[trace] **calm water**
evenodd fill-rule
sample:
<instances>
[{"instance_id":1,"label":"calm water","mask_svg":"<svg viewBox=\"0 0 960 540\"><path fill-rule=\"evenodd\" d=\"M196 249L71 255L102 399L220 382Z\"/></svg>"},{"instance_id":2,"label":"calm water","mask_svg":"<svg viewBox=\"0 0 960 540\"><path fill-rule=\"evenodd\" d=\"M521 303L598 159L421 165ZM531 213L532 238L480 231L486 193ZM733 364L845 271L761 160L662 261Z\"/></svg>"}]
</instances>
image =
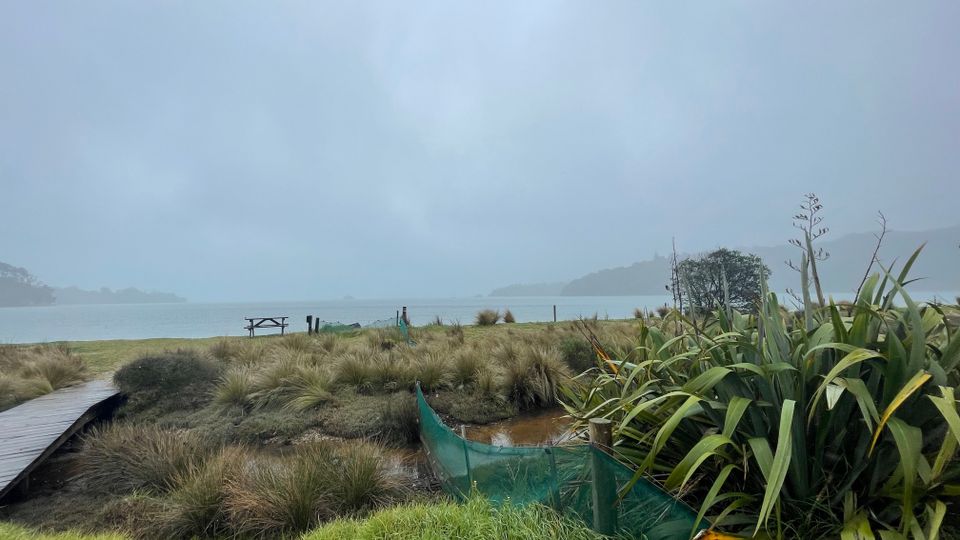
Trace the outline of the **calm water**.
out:
<instances>
[{"instance_id":1,"label":"calm water","mask_svg":"<svg viewBox=\"0 0 960 540\"><path fill-rule=\"evenodd\" d=\"M67 340L135 339L157 337L204 337L246 334L244 317L267 316L288 316L292 331L305 331L305 315L319 316L322 320L367 325L379 320L394 320L396 311L407 305L413 325L424 325L438 315L446 322L458 321L471 325L477 311L486 308L499 309L510 308L518 322L553 320L552 306L557 304L557 317L561 320L571 320L596 313L602 318L631 318L635 307L652 309L671 300L666 296L635 296L630 297L539 297L371 300L348 300L286 303L280 302L206 304L202 303L112 305L73 305L15 308L0 308L0 343L26 343Z\"/></svg>"},{"instance_id":2,"label":"calm water","mask_svg":"<svg viewBox=\"0 0 960 540\"><path fill-rule=\"evenodd\" d=\"M65 340L135 339L157 337L207 337L245 334L243 317L268 316L288 316L292 331L305 331L305 315L319 316L322 320L367 325L379 320L393 321L397 310L407 305L413 325L424 325L438 315L446 322L458 321L470 325L479 309L511 309L518 322L552 321L552 307L556 304L558 320L570 320L595 314L602 318L630 318L637 307L652 309L673 301L667 296L624 296L619 297L492 297L445 299L349 300L306 302L209 303L107 305L74 305L16 308L0 308L0 343L28 343ZM954 301L957 292L910 292L917 301L936 299ZM848 299L853 295L833 294L834 299Z\"/></svg>"}]
</instances>

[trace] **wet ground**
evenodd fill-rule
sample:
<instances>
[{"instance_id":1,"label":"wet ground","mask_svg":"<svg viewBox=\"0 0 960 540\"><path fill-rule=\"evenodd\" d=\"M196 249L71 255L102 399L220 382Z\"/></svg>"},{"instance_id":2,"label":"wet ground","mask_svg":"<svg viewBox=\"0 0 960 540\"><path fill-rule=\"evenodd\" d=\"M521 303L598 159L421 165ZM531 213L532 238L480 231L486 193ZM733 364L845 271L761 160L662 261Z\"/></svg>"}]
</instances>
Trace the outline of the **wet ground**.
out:
<instances>
[{"instance_id":1,"label":"wet ground","mask_svg":"<svg viewBox=\"0 0 960 540\"><path fill-rule=\"evenodd\" d=\"M557 408L518 415L509 419L485 425L466 425L466 438L470 440L498 446L550 445L562 443L571 439L571 434L566 431L571 424L573 419L565 415L564 409ZM454 430L458 430L460 426L451 426Z\"/></svg>"}]
</instances>

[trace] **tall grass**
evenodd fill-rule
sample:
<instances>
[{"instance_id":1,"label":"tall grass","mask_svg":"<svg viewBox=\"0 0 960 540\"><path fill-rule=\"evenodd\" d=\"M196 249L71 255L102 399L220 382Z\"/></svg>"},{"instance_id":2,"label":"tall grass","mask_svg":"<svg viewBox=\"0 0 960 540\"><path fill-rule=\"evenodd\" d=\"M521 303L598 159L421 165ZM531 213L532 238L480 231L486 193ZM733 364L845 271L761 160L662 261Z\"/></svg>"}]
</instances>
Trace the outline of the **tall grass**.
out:
<instances>
[{"instance_id":1,"label":"tall grass","mask_svg":"<svg viewBox=\"0 0 960 540\"><path fill-rule=\"evenodd\" d=\"M154 493L166 493L176 485L177 478L203 462L211 450L210 445L199 436L190 432L168 430L147 426L137 426L126 424L115 424L104 428L94 427L84 436L83 449L80 458L82 477L90 488L104 493L121 493L142 490Z\"/></svg>"},{"instance_id":2,"label":"tall grass","mask_svg":"<svg viewBox=\"0 0 960 540\"><path fill-rule=\"evenodd\" d=\"M24 346L14 345L0 345L0 411L28 400L83 381L88 378L88 371L82 358L70 352L66 347L58 345Z\"/></svg>"},{"instance_id":3,"label":"tall grass","mask_svg":"<svg viewBox=\"0 0 960 540\"><path fill-rule=\"evenodd\" d=\"M489 309L485 309L478 312L475 317L475 321L478 326L491 326L496 324L501 318L499 311Z\"/></svg>"},{"instance_id":4,"label":"tall grass","mask_svg":"<svg viewBox=\"0 0 960 540\"><path fill-rule=\"evenodd\" d=\"M440 539L477 540L497 539L526 540L554 539L575 540L600 540L603 536L593 532L581 523L561 516L552 510L541 505L515 506L508 503L497 508L481 496L475 496L462 505L446 502L408 504L380 511L364 519L340 519L324 526L304 536L302 540L324 540L388 538L398 540Z\"/></svg>"}]
</instances>

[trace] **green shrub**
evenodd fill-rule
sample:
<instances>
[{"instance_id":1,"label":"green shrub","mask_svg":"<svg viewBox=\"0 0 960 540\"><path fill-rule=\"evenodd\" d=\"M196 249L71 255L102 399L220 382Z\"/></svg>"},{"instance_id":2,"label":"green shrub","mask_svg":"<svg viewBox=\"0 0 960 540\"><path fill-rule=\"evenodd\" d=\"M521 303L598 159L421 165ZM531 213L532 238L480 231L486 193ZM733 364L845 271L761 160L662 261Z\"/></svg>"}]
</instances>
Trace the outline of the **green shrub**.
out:
<instances>
[{"instance_id":1,"label":"green shrub","mask_svg":"<svg viewBox=\"0 0 960 540\"><path fill-rule=\"evenodd\" d=\"M211 451L210 444L191 432L167 430L146 426L136 426L128 424L115 424L104 428L94 427L83 437L83 450L81 454L81 476L89 487L100 492L124 493L139 490L162 494L172 489L176 483L176 479L201 463Z\"/></svg>"},{"instance_id":2,"label":"green shrub","mask_svg":"<svg viewBox=\"0 0 960 540\"><path fill-rule=\"evenodd\" d=\"M503 322L508 324L517 322L516 321L514 316L510 310L508 309L507 308L504 312L503 317Z\"/></svg>"},{"instance_id":3,"label":"green shrub","mask_svg":"<svg viewBox=\"0 0 960 540\"><path fill-rule=\"evenodd\" d=\"M499 311L489 309L485 309L477 312L475 319L476 324L480 326L491 326L496 324L500 319L500 315Z\"/></svg>"},{"instance_id":4,"label":"green shrub","mask_svg":"<svg viewBox=\"0 0 960 540\"><path fill-rule=\"evenodd\" d=\"M447 539L470 540L505 539L518 540L560 539L569 540L599 540L606 537L593 532L582 523L561 516L549 508L539 505L516 506L508 504L496 507L479 495L461 505L445 502L408 504L380 511L364 519L339 519L304 536L302 540L336 540L345 539L368 540L388 538L396 540Z\"/></svg>"},{"instance_id":5,"label":"green shrub","mask_svg":"<svg viewBox=\"0 0 960 540\"><path fill-rule=\"evenodd\" d=\"M576 373L580 373L597 366L597 358L596 353L591 345L585 339L574 336L567 336L560 341L559 348L562 359L567 366Z\"/></svg>"},{"instance_id":6,"label":"green shrub","mask_svg":"<svg viewBox=\"0 0 960 540\"><path fill-rule=\"evenodd\" d=\"M114 374L114 381L118 387L129 399L123 411L130 414L149 410L158 414L173 411L197 409L207 404L212 398L212 393L223 371L223 364L188 350L177 350L155 355L147 355L123 366Z\"/></svg>"},{"instance_id":7,"label":"green shrub","mask_svg":"<svg viewBox=\"0 0 960 540\"><path fill-rule=\"evenodd\" d=\"M780 308L775 294L765 294L757 317L721 309L702 321L686 321L679 337L641 324L636 367L599 375L592 384L565 389L567 408L581 418L600 416L614 420L617 449L637 466L637 477L656 472L668 490L685 494L716 525L755 534L794 538L848 537L872 538L877 530L882 538L936 537L960 471L956 453L960 440L960 425L955 386L960 377L960 337L947 331L941 308L916 304L903 288L916 252L899 275L872 276L865 282L848 318L834 305L819 308L808 302L802 319L790 320ZM906 307L894 307L895 298Z\"/></svg>"}]
</instances>

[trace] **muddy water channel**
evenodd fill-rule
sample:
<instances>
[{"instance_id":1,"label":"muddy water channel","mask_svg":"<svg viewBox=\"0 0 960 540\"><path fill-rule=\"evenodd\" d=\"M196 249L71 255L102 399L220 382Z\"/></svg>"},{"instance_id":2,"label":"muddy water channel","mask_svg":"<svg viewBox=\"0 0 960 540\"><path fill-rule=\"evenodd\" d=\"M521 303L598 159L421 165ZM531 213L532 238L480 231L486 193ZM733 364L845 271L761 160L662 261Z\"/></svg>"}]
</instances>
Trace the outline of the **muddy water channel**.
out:
<instances>
[{"instance_id":1,"label":"muddy water channel","mask_svg":"<svg viewBox=\"0 0 960 540\"><path fill-rule=\"evenodd\" d=\"M496 446L508 446L550 445L569 441L573 435L566 431L573 421L562 409L557 408L519 415L503 421L478 426L466 425L466 439ZM460 426L451 426L456 430Z\"/></svg>"}]
</instances>

